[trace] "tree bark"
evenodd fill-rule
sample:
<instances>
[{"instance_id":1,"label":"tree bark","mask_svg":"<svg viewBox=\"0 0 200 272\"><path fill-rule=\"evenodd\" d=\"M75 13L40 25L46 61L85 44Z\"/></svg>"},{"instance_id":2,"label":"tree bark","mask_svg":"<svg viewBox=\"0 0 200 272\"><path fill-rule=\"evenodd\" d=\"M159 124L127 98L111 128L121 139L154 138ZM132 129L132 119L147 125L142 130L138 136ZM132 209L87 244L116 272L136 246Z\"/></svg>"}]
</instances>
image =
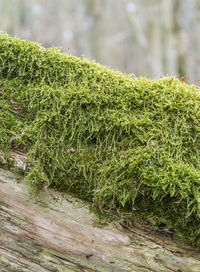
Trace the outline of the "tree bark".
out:
<instances>
[{"instance_id":1,"label":"tree bark","mask_svg":"<svg viewBox=\"0 0 200 272\"><path fill-rule=\"evenodd\" d=\"M0 168L0 272L12 272L44 272L51 271L55 272L82 271L107 271L148 272L146 271L167 272L175 271L178 272L196 272L200 271L200 254L198 250L184 244L172 237L156 232L147 224L140 224L134 221L130 227L119 229L116 224L112 223L103 227L98 227L95 215L89 212L89 203L78 199L68 194L65 194L48 189L39 198L31 197L22 176L15 174L10 171ZM25 168L25 154L15 153L12 154L16 167Z\"/></svg>"}]
</instances>

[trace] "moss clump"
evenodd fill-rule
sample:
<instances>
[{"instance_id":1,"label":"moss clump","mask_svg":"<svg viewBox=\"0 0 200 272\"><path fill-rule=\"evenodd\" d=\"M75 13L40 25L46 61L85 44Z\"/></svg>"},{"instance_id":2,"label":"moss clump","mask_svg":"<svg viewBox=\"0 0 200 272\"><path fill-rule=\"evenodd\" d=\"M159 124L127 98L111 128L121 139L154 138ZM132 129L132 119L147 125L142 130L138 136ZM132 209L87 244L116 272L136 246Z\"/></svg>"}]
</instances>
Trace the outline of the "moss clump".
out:
<instances>
[{"instance_id":1,"label":"moss clump","mask_svg":"<svg viewBox=\"0 0 200 272\"><path fill-rule=\"evenodd\" d=\"M26 175L26 179L33 189L40 190L45 186L51 186L59 190L66 190L93 201L96 207L110 211L117 211L122 215L127 213L142 217L155 224L165 223L169 228L174 228L179 236L187 239L194 244L200 246L200 111L200 93L197 87L187 85L173 78L165 78L151 81L144 78L136 78L117 72L85 59L81 59L60 53L57 48L45 49L38 44L11 38L4 34L0 34L0 150L4 152L4 156L8 158L10 149L20 149L27 150L29 165Z\"/></svg>"}]
</instances>

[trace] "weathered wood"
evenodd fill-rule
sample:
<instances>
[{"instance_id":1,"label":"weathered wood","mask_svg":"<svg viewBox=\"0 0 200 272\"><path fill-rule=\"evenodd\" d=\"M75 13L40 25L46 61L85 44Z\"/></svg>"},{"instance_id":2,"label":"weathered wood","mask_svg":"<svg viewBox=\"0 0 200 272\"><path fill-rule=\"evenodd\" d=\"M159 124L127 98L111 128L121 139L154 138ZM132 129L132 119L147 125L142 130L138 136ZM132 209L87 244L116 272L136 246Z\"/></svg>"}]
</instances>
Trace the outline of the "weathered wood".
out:
<instances>
[{"instance_id":1,"label":"weathered wood","mask_svg":"<svg viewBox=\"0 0 200 272\"><path fill-rule=\"evenodd\" d=\"M200 271L200 254L188 246L186 247L179 242L168 237L154 233L149 226L136 224L129 229L119 230L113 223L103 228L98 228L95 224L95 216L88 211L88 204L69 195L48 190L36 199L30 196L21 176L18 176L9 171L0 168L0 271L4 272L11 271L29 272L66 271L135 271L140 272L150 271L167 272L169 271L196 272Z\"/></svg>"},{"instance_id":2,"label":"weathered wood","mask_svg":"<svg viewBox=\"0 0 200 272\"><path fill-rule=\"evenodd\" d=\"M9 157L10 161L11 159L14 163L14 167L16 168L19 168L25 171L27 167L27 157L25 152L16 151L12 151ZM3 152L2 153L0 149L0 162L1 160L4 164L6 161L4 157Z\"/></svg>"}]
</instances>

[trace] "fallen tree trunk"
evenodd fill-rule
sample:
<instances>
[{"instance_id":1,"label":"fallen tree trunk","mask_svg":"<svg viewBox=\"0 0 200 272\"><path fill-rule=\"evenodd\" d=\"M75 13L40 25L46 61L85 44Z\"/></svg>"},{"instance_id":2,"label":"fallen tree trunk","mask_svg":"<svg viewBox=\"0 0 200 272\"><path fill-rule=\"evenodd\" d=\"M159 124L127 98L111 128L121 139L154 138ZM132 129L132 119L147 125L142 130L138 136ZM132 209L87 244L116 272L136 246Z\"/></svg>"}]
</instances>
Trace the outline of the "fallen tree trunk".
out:
<instances>
[{"instance_id":1,"label":"fallen tree trunk","mask_svg":"<svg viewBox=\"0 0 200 272\"><path fill-rule=\"evenodd\" d=\"M150 226L138 224L134 218L119 230L113 223L103 228L95 226L95 216L89 213L89 204L67 195L47 190L38 198L30 197L23 178L0 168L0 271L5 271L139 271L174 271L178 272L200 271L200 254L195 249L180 243L173 237L175 232L199 246L199 181L200 171L196 164L196 159L199 154L199 124L200 101L197 87L184 84L172 78L165 78L153 81L129 77L84 59L80 59L62 54L57 49L45 49L36 44L11 38L3 34L0 38L0 60L1 64L0 83L0 147L4 152L0 153L0 161L16 168L26 169L26 154L20 153L4 154L15 147L30 151L27 181L33 190L40 190L42 186L50 184L58 189L69 190L91 200L100 208L106 207L118 210L122 213L124 206L128 210L134 207L138 215L145 211L144 218L154 220L165 229L155 232ZM14 159L14 164L9 162ZM123 213L121 218L127 214Z\"/></svg>"},{"instance_id":2,"label":"fallen tree trunk","mask_svg":"<svg viewBox=\"0 0 200 272\"><path fill-rule=\"evenodd\" d=\"M181 243L175 239L160 234L153 231L150 226L135 224L130 228L119 230L113 223L101 228L95 226L95 216L89 212L87 203L77 199L69 195L48 190L36 199L30 196L21 176L14 174L10 171L0 168L0 271L38 272L57 271L135 271L139 272L154 271L163 272L167 271L186 272L198 272L200 269L200 254L192 248Z\"/></svg>"}]
</instances>

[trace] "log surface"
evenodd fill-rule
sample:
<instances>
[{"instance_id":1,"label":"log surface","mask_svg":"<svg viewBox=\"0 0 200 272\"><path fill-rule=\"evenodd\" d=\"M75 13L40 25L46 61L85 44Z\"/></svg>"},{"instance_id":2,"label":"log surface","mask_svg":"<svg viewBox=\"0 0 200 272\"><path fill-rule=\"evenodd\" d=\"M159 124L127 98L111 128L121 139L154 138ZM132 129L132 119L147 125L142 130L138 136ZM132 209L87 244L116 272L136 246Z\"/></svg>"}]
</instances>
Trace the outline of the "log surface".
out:
<instances>
[{"instance_id":1,"label":"log surface","mask_svg":"<svg viewBox=\"0 0 200 272\"><path fill-rule=\"evenodd\" d=\"M95 216L89 212L88 204L69 195L47 190L37 199L30 196L27 187L23 181L23 177L14 174L10 171L0 168L0 272L12 272L45 272L50 271L54 272L83 271L107 271L148 272L146 271L163 272L200 272L200 253L195 249L185 245L174 239L165 235L161 235L152 231L151 227L144 225L133 224L132 228L119 230L113 223L101 228L95 225Z\"/></svg>"}]
</instances>

